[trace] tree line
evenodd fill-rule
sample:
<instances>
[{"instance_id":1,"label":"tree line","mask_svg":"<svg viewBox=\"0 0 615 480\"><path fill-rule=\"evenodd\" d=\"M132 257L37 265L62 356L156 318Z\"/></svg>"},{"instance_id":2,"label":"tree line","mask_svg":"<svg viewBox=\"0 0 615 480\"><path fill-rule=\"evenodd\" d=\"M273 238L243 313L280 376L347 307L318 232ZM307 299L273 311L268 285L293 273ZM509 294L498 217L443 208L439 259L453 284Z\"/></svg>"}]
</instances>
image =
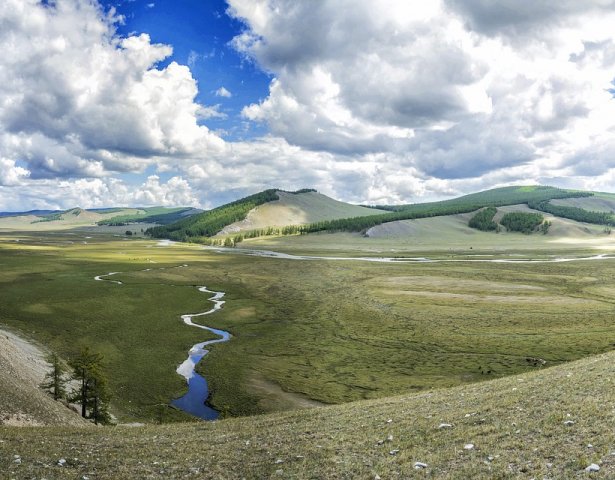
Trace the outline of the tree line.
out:
<instances>
[{"instance_id":1,"label":"tree line","mask_svg":"<svg viewBox=\"0 0 615 480\"><path fill-rule=\"evenodd\" d=\"M615 218L613 214L609 212L590 211L577 207L554 205L547 201L534 202L528 203L528 206L533 209L542 211L557 216L581 222L611 226L615 226Z\"/></svg>"}]
</instances>

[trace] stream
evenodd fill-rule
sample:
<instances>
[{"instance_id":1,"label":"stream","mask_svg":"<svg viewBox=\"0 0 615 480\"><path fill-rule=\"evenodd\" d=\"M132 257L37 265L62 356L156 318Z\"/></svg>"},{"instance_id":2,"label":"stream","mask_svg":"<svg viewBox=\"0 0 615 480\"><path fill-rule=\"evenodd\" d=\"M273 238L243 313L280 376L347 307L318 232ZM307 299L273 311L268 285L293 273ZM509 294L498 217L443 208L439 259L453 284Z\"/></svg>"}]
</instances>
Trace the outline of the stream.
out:
<instances>
[{"instance_id":1,"label":"stream","mask_svg":"<svg viewBox=\"0 0 615 480\"><path fill-rule=\"evenodd\" d=\"M186 325L209 331L220 337L218 338L198 343L192 346L185 361L178 366L176 372L185 378L189 390L181 397L171 401L171 405L185 412L206 420L216 420L220 413L206 404L209 394L209 390L207 380L195 371L196 366L209 351L205 347L212 344L225 342L231 339L231 334L225 331L194 323L192 319L196 317L208 315L220 310L225 302L222 298L226 293L208 290L205 286L198 286L199 293L214 294L208 300L213 302L213 307L205 312L181 315L182 320ZM93 278L98 281L104 281L122 285L121 281L104 278L123 272L110 272ZM176 268L186 267L188 265L181 265ZM145 269L144 271L150 271L153 269Z\"/></svg>"}]
</instances>

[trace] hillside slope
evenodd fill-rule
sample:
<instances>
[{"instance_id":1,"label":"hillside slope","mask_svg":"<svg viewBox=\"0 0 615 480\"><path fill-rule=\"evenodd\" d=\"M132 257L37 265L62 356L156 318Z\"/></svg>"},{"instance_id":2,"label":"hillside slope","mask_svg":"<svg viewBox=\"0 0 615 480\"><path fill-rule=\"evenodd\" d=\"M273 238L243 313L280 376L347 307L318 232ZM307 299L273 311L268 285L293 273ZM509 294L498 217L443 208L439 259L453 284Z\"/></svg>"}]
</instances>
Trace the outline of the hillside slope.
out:
<instances>
[{"instance_id":1,"label":"hillside slope","mask_svg":"<svg viewBox=\"0 0 615 480\"><path fill-rule=\"evenodd\" d=\"M519 233L496 232L483 232L469 227L468 223L474 212L469 213L420 219L391 222L379 225L368 230L365 235L372 239L386 239L412 242L418 245L431 246L444 248L462 245L486 246L490 244L503 246L511 243L530 242L533 247L539 244L550 243L563 239L575 239L581 242L591 240L607 240L611 238L605 234L603 226L584 223L554 216L550 214L531 209L526 205L512 205L498 208L494 220L499 221L504 214L512 212L538 213L543 215L546 220L552 223L546 235L537 233L532 236L531 240Z\"/></svg>"},{"instance_id":2,"label":"hillside slope","mask_svg":"<svg viewBox=\"0 0 615 480\"><path fill-rule=\"evenodd\" d=\"M5 331L0 331L0 425L28 426L43 425L89 425L80 416L60 403L56 402L39 388L48 367L41 352L36 348L10 333Z\"/></svg>"},{"instance_id":3,"label":"hillside slope","mask_svg":"<svg viewBox=\"0 0 615 480\"><path fill-rule=\"evenodd\" d=\"M426 477L446 479L541 478L558 479L615 477L615 392L613 381L615 353L606 354L522 375L449 389L321 408L198 424L133 428L76 429L60 428L3 429L0 445L0 471L9 472L12 478L29 478L43 476L56 479L73 478L193 478L422 478ZM600 468L591 475L584 470L593 463ZM57 467L58 458L68 458L65 468ZM20 455L21 464L12 463L15 454ZM416 461L427 465L423 468L415 468Z\"/></svg>"},{"instance_id":4,"label":"hillside slope","mask_svg":"<svg viewBox=\"0 0 615 480\"><path fill-rule=\"evenodd\" d=\"M576 207L592 211L607 212L611 212L615 211L615 194L599 192L592 192L594 196L576 198L558 199L550 201L552 204L565 206Z\"/></svg>"},{"instance_id":5,"label":"hillside slope","mask_svg":"<svg viewBox=\"0 0 615 480\"><path fill-rule=\"evenodd\" d=\"M358 217L385 213L384 211L360 206L338 201L319 193L312 191L295 194L277 190L278 200L263 204L250 211L245 219L227 226L220 233L225 234L248 230L265 228L270 226L279 227L290 225L299 225L341 218Z\"/></svg>"},{"instance_id":6,"label":"hillside slope","mask_svg":"<svg viewBox=\"0 0 615 480\"><path fill-rule=\"evenodd\" d=\"M120 214L134 214L139 210L135 209L123 209L108 213L85 210L80 208L75 208L65 211L43 216L26 215L6 217L0 218L0 230L37 231L41 231L64 230L78 227L95 225L97 222L111 218Z\"/></svg>"}]
</instances>

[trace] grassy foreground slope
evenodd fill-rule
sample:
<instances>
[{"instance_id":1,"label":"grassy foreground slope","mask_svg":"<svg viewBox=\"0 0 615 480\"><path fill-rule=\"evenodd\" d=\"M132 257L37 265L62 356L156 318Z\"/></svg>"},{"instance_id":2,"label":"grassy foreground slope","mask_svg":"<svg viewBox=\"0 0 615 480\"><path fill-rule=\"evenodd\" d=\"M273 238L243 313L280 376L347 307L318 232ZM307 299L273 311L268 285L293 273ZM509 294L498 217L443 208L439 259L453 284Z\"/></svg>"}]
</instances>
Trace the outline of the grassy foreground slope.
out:
<instances>
[{"instance_id":1,"label":"grassy foreground slope","mask_svg":"<svg viewBox=\"0 0 615 480\"><path fill-rule=\"evenodd\" d=\"M615 478L615 390L613 380L615 353L608 353L536 372L466 386L321 408L199 424L130 428L81 429L59 428L0 428L0 471L7 472L7 478L23 479L44 477L56 479L93 478L201 478L205 479L268 478L364 478L513 479L547 478L552 479L594 478ZM600 467L599 472L589 474L584 470L593 462ZM428 466L420 471L414 468L415 462L423 462ZM66 467L56 466L59 458L67 459ZM13 455L21 455L22 464L13 463Z\"/></svg>"}]
</instances>

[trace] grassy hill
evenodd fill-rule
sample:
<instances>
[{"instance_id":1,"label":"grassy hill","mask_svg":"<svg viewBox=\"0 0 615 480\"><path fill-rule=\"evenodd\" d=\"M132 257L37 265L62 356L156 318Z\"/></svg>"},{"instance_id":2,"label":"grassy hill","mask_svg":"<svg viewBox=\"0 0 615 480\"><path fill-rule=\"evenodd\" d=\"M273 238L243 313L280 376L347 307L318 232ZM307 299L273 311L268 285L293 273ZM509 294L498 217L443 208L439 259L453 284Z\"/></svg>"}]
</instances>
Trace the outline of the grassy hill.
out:
<instances>
[{"instance_id":1,"label":"grassy hill","mask_svg":"<svg viewBox=\"0 0 615 480\"><path fill-rule=\"evenodd\" d=\"M221 234L225 234L266 228L271 226L276 227L281 227L289 225L303 225L333 219L373 215L380 211L373 209L338 201L314 191L310 191L297 194L279 191L277 193L278 199L258 206L249 212L245 219L231 224L222 229Z\"/></svg>"},{"instance_id":2,"label":"grassy hill","mask_svg":"<svg viewBox=\"0 0 615 480\"><path fill-rule=\"evenodd\" d=\"M200 213L201 210L188 207L178 207L174 208L164 207L124 208L92 209L83 209L78 207L64 211L36 211L8 214L0 217L0 230L41 231L63 230L94 225L105 225L120 226L132 223L154 223L163 224L172 223L188 216Z\"/></svg>"},{"instance_id":3,"label":"grassy hill","mask_svg":"<svg viewBox=\"0 0 615 480\"><path fill-rule=\"evenodd\" d=\"M77 429L71 428L3 428L0 432L0 470L17 479L46 477L55 479L94 478L181 478L192 477L212 479L309 478L431 478L448 479L541 478L558 479L615 477L615 455L613 365L615 353L608 353L536 372L455 388L299 411L197 424L132 428ZM594 462L601 469L590 475L584 470ZM67 460L65 467L56 466L60 457ZM425 468L415 469L416 461L426 464ZM21 464L14 463L14 455L20 455Z\"/></svg>"},{"instance_id":4,"label":"grassy hill","mask_svg":"<svg viewBox=\"0 0 615 480\"><path fill-rule=\"evenodd\" d=\"M289 195L279 196L277 190L268 190L216 208L208 212L166 226L149 229L146 233L156 238L211 243L210 238L219 234L226 235L246 232L237 236L226 246L230 246L246 238L252 238L266 235L346 231L353 232L364 232L375 226L395 221L470 213L486 206L499 206L526 204L538 209L576 220L587 217L587 221L608 224L611 220L604 215L568 207L554 206L549 203L553 199L585 197L592 196L592 193L544 186L513 186L494 189L439 202L366 208L344 204L316 195L304 195L311 190L294 192L302 200L290 199ZM278 229L274 228L285 224L286 228ZM558 208L557 213L552 210Z\"/></svg>"}]
</instances>

